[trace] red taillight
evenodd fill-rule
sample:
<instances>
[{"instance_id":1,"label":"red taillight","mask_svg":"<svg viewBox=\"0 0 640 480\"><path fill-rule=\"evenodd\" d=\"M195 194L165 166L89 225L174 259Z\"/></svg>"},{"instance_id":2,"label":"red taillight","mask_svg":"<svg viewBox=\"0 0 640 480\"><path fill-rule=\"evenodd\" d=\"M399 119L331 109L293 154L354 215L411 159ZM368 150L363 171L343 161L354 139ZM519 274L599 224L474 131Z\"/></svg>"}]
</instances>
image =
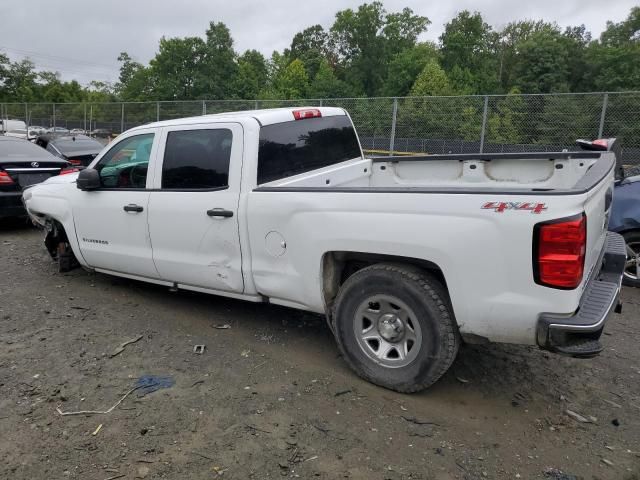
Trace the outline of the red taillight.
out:
<instances>
[{"instance_id":1,"label":"red taillight","mask_svg":"<svg viewBox=\"0 0 640 480\"><path fill-rule=\"evenodd\" d=\"M59 172L59 175L63 175L68 174L79 172L80 170L76 168L70 167L66 167Z\"/></svg>"},{"instance_id":2,"label":"red taillight","mask_svg":"<svg viewBox=\"0 0 640 480\"><path fill-rule=\"evenodd\" d=\"M533 255L535 280L537 284L560 289L573 289L579 286L583 278L587 232L586 224L587 220L584 213L575 217L537 224L534 229L534 248Z\"/></svg>"},{"instance_id":3,"label":"red taillight","mask_svg":"<svg viewBox=\"0 0 640 480\"><path fill-rule=\"evenodd\" d=\"M295 120L299 120L311 118L317 118L322 117L322 115L319 109L303 109L301 110L297 110L293 111L293 113Z\"/></svg>"},{"instance_id":4,"label":"red taillight","mask_svg":"<svg viewBox=\"0 0 640 480\"><path fill-rule=\"evenodd\" d=\"M606 148L604 149L608 149L609 144L607 139L599 139L592 141L593 146L594 145L596 145Z\"/></svg>"},{"instance_id":5,"label":"red taillight","mask_svg":"<svg viewBox=\"0 0 640 480\"><path fill-rule=\"evenodd\" d=\"M74 164L72 165L80 166L82 164L81 160L75 159L68 159L69 163Z\"/></svg>"},{"instance_id":6,"label":"red taillight","mask_svg":"<svg viewBox=\"0 0 640 480\"><path fill-rule=\"evenodd\" d=\"M6 172L2 171L0 171L0 185L13 185L14 181L10 175Z\"/></svg>"}]
</instances>

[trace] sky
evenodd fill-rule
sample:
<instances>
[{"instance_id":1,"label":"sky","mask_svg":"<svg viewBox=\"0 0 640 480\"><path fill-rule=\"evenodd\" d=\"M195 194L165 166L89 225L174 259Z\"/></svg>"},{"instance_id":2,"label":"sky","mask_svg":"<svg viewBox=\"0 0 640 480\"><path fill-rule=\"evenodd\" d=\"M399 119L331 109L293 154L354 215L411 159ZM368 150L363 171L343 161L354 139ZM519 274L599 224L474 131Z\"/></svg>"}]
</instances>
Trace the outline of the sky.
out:
<instances>
[{"instance_id":1,"label":"sky","mask_svg":"<svg viewBox=\"0 0 640 480\"><path fill-rule=\"evenodd\" d=\"M230 28L237 52L255 48L269 57L272 51L287 48L296 33L311 25L319 24L327 28L332 24L336 12L346 8L356 8L366 0L272 0L268 1L248 0L225 1L215 0L111 0L107 2L80 0L34 0L15 2L0 0L1 19L0 24L0 49L14 61L28 56L40 69L60 72L64 80L77 79L82 85L94 80L116 82L118 75L118 54L125 50L135 59L145 64L155 55L160 37L203 36L210 21L222 21ZM603 31L607 20L618 22L625 18L637 0L482 0L463 0L432 2L416 0L385 0L384 5L389 13L409 6L415 13L428 17L432 23L420 40L437 40L447 22L462 10L479 11L487 23L498 29L515 20L533 19L557 22L561 27L584 24L595 38Z\"/></svg>"}]
</instances>

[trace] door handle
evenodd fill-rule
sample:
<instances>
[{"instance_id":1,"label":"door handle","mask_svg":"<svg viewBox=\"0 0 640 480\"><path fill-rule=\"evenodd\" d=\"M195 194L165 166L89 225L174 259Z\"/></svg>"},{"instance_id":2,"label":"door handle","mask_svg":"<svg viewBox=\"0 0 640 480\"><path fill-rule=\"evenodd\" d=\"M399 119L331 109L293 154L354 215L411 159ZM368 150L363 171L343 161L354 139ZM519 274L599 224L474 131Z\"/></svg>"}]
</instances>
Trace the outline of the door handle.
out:
<instances>
[{"instance_id":1,"label":"door handle","mask_svg":"<svg viewBox=\"0 0 640 480\"><path fill-rule=\"evenodd\" d=\"M123 208L125 212L137 212L135 213L143 212L143 207L135 204L128 204L130 205L125 205Z\"/></svg>"},{"instance_id":2,"label":"door handle","mask_svg":"<svg viewBox=\"0 0 640 480\"><path fill-rule=\"evenodd\" d=\"M207 215L211 217L221 217L228 218L233 217L233 212L229 210L227 210L220 208L215 208L213 209L207 210Z\"/></svg>"}]
</instances>

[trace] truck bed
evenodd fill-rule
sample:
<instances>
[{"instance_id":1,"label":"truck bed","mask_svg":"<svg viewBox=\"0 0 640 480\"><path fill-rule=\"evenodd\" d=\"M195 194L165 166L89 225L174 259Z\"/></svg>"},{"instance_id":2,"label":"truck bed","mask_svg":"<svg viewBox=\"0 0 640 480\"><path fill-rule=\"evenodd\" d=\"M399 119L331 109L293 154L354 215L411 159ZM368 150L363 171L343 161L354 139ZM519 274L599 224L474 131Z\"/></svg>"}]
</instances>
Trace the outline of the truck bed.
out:
<instances>
[{"instance_id":1,"label":"truck bed","mask_svg":"<svg viewBox=\"0 0 640 480\"><path fill-rule=\"evenodd\" d=\"M609 152L567 152L435 155L377 157L352 160L304 174L261 185L257 190L268 191L275 188L279 191L288 190L352 191L356 190L421 193L460 193L551 194L582 194L598 183L615 165L615 156Z\"/></svg>"}]
</instances>

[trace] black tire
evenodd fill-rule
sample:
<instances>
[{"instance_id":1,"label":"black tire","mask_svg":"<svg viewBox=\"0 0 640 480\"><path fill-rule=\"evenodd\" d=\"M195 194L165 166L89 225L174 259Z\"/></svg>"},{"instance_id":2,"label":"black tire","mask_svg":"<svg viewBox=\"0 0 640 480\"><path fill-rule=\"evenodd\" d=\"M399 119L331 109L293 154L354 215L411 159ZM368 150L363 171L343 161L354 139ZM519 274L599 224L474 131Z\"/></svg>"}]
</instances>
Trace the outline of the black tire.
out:
<instances>
[{"instance_id":1,"label":"black tire","mask_svg":"<svg viewBox=\"0 0 640 480\"><path fill-rule=\"evenodd\" d=\"M628 249L630 248L637 254L635 255L640 255L640 231L636 231L638 230L624 233L623 236ZM635 275L631 275L625 271L625 275L623 277L623 285L640 288L640 279ZM628 252L629 257L630 252Z\"/></svg>"},{"instance_id":2,"label":"black tire","mask_svg":"<svg viewBox=\"0 0 640 480\"><path fill-rule=\"evenodd\" d=\"M447 294L445 289L435 277L427 272L409 266L390 264L376 264L358 271L349 277L341 287L334 304L333 314L337 343L342 354L349 366L360 376L366 380L380 386L403 393L417 392L431 386L449 369L457 354L460 342L460 337ZM409 364L395 368L383 365L377 362L366 353L356 336L355 329L358 309L364 302L377 295L390 295L402 301L414 313L421 332L421 341L414 358Z\"/></svg>"},{"instance_id":3,"label":"black tire","mask_svg":"<svg viewBox=\"0 0 640 480\"><path fill-rule=\"evenodd\" d=\"M58 272L61 273L69 272L78 266L79 264L69 244L65 242L66 243L60 243L58 247L57 258L58 268Z\"/></svg>"}]
</instances>

